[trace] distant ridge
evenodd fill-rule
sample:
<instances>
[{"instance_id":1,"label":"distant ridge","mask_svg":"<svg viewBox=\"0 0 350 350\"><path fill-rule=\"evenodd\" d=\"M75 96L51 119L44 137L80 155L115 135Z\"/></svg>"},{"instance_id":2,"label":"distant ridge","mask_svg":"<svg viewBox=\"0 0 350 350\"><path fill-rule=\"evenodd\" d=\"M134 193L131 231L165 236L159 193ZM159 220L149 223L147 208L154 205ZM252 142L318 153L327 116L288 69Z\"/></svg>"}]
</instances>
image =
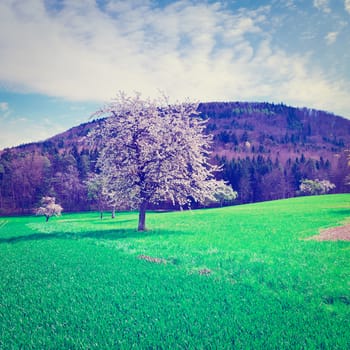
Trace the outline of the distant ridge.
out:
<instances>
[{"instance_id":1,"label":"distant ridge","mask_svg":"<svg viewBox=\"0 0 350 350\"><path fill-rule=\"evenodd\" d=\"M317 178L328 179L336 184L336 192L349 191L344 182L347 171L344 152L350 145L350 120L335 115L331 113L312 109L291 107L282 104L243 102L212 102L199 104L199 110L203 118L208 119L207 132L213 134L213 161L224 164L224 172L218 176L227 179L239 193L240 203L291 197L295 197L301 178ZM100 119L81 124L41 142L26 144L0 151L0 213L29 212L42 196L49 193L56 196L58 201L68 210L87 210L94 207L94 201L88 197L85 181L93 170L98 151L89 152L86 140L89 131L104 121Z\"/></svg>"}]
</instances>

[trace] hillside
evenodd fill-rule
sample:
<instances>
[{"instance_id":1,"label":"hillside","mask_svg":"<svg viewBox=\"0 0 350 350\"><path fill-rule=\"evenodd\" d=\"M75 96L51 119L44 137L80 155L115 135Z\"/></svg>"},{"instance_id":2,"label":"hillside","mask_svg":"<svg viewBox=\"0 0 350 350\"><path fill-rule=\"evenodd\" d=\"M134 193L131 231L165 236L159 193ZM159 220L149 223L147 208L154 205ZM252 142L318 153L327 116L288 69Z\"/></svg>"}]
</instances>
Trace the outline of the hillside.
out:
<instances>
[{"instance_id":1,"label":"hillside","mask_svg":"<svg viewBox=\"0 0 350 350\"><path fill-rule=\"evenodd\" d=\"M347 169L344 151L350 144L350 120L325 112L311 109L291 107L281 104L234 102L200 103L199 108L203 118L208 119L207 132L214 135L213 152L213 161L224 165L224 172L217 175L229 181L239 193L239 202L243 203L290 197L295 197L301 178L313 178L328 179L337 185L336 192L344 192L348 190L344 184ZM89 175L93 171L97 153L88 151L86 139L90 130L103 120L98 120L82 124L44 141L20 146L0 151L0 213L28 212L37 204L42 195L47 194L55 195L66 210L86 210L94 207L94 202L88 198L85 182Z\"/></svg>"},{"instance_id":2,"label":"hillside","mask_svg":"<svg viewBox=\"0 0 350 350\"><path fill-rule=\"evenodd\" d=\"M303 108L304 109L289 107L282 104L277 105L265 103L237 103L215 103L201 104L200 109L203 115L209 117L208 130L215 134L216 144L215 151L230 158L255 154L271 154L283 161L297 157L302 153L307 157L327 157L331 159L330 155L341 151L350 141L350 121L326 112Z\"/></svg>"}]
</instances>

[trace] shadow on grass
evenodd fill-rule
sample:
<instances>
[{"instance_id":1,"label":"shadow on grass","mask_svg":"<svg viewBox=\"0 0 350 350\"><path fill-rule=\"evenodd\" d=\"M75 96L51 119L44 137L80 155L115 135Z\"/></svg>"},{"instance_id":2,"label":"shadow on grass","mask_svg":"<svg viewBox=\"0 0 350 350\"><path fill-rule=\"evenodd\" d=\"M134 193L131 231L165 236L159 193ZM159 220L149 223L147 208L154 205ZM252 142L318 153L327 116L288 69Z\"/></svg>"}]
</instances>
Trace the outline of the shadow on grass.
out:
<instances>
[{"instance_id":1,"label":"shadow on grass","mask_svg":"<svg viewBox=\"0 0 350 350\"><path fill-rule=\"evenodd\" d=\"M64 232L37 233L28 235L18 236L6 238L0 238L0 244L11 243L16 243L30 241L61 239L73 240L90 238L94 239L109 240L116 240L130 238L142 238L160 235L189 234L181 231L153 230L142 232L136 230L130 229L117 229L115 230L101 230L77 233L71 232Z\"/></svg>"},{"instance_id":2,"label":"shadow on grass","mask_svg":"<svg viewBox=\"0 0 350 350\"><path fill-rule=\"evenodd\" d=\"M94 218L95 221L94 224L108 224L117 222L118 223L122 223L135 222L135 220L133 219L126 219L120 218L116 219L116 218L113 219L109 217L110 218L105 218L101 219L97 218ZM86 218L79 219L71 218L67 219L54 218L54 220L56 219L56 222L59 223L78 223L87 222L91 221L91 218L84 219ZM52 222L52 219L49 221Z\"/></svg>"},{"instance_id":3,"label":"shadow on grass","mask_svg":"<svg viewBox=\"0 0 350 350\"><path fill-rule=\"evenodd\" d=\"M340 208L329 210L333 213L339 215L349 216L350 214L350 207L346 207L348 208Z\"/></svg>"}]
</instances>

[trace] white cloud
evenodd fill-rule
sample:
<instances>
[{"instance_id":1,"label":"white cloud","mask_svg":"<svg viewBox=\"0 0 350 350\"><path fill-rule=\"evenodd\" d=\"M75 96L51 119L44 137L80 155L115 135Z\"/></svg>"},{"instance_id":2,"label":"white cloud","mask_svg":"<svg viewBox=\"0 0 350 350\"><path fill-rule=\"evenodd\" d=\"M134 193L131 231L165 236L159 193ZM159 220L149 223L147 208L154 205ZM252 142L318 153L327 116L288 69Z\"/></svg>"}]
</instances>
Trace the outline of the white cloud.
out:
<instances>
[{"instance_id":1,"label":"white cloud","mask_svg":"<svg viewBox=\"0 0 350 350\"><path fill-rule=\"evenodd\" d=\"M283 2L284 6L285 6L290 9L296 9L297 7L294 1L295 0L286 0Z\"/></svg>"},{"instance_id":2,"label":"white cloud","mask_svg":"<svg viewBox=\"0 0 350 350\"><path fill-rule=\"evenodd\" d=\"M329 45L334 44L336 40L339 33L340 32L329 32L325 37L326 43Z\"/></svg>"},{"instance_id":3,"label":"white cloud","mask_svg":"<svg viewBox=\"0 0 350 350\"><path fill-rule=\"evenodd\" d=\"M235 57L242 56L237 50L244 40L244 35L248 33L256 33L260 31L258 24L264 19L260 13L242 13L235 15L225 14L218 5L194 4L184 1L174 3L163 9L154 9L149 6L133 7L122 2L109 3L108 9L113 8L113 12L103 13L94 5L84 3L70 3L56 16L46 14L44 6L39 6L40 2L36 1L37 6L30 6L30 0L20 7L16 8L2 4L0 9L2 26L8 30L2 30L0 36L1 54L0 76L3 81L39 92L74 99L88 99L105 100L119 89L145 91L149 94L155 93L158 88L164 89L173 86L173 80L180 80L186 86L189 78L197 80L202 86L202 80L215 64L214 55L222 56L222 52L230 46Z\"/></svg>"},{"instance_id":4,"label":"white cloud","mask_svg":"<svg viewBox=\"0 0 350 350\"><path fill-rule=\"evenodd\" d=\"M321 73L312 71L311 58L305 53L298 55L288 54L272 45L269 32L264 31L264 25L268 20L270 7L261 7L254 11L243 9L232 13L218 3L193 2L189 0L175 1L162 8L155 7L153 2L137 0L129 1L108 1L103 11L93 1L79 2L64 2L65 6L59 11L47 11L42 1L36 0L14 3L8 0L0 2L0 19L2 26L0 33L0 80L16 88L74 100L91 101L104 101L110 99L119 89L128 92L139 91L148 96L157 95L160 89L175 99L188 97L203 101L214 100L265 100L330 109L330 106L338 105L337 114L347 110L350 97L344 92L349 90L328 80ZM327 9L327 1L315 0L314 5Z\"/></svg>"},{"instance_id":5,"label":"white cloud","mask_svg":"<svg viewBox=\"0 0 350 350\"><path fill-rule=\"evenodd\" d=\"M344 0L345 11L346 10L350 15L350 0Z\"/></svg>"},{"instance_id":6,"label":"white cloud","mask_svg":"<svg viewBox=\"0 0 350 350\"><path fill-rule=\"evenodd\" d=\"M3 125L6 121L10 115L11 113L8 102L0 102L0 119L2 126L2 130L4 130Z\"/></svg>"},{"instance_id":7,"label":"white cloud","mask_svg":"<svg viewBox=\"0 0 350 350\"><path fill-rule=\"evenodd\" d=\"M331 11L330 7L329 6L329 0L314 0L313 3L314 7L315 7L320 10L326 13L330 13Z\"/></svg>"},{"instance_id":8,"label":"white cloud","mask_svg":"<svg viewBox=\"0 0 350 350\"><path fill-rule=\"evenodd\" d=\"M29 118L25 116L19 116L19 117L6 120L2 122L2 129L7 132L1 132L0 137L0 150L7 147L11 147L22 144L27 143L41 141L46 139L59 133L64 131L65 128L57 122L48 122L44 120L34 121Z\"/></svg>"},{"instance_id":9,"label":"white cloud","mask_svg":"<svg viewBox=\"0 0 350 350\"><path fill-rule=\"evenodd\" d=\"M8 111L9 107L8 103L6 102L0 102L0 111L3 112Z\"/></svg>"}]
</instances>

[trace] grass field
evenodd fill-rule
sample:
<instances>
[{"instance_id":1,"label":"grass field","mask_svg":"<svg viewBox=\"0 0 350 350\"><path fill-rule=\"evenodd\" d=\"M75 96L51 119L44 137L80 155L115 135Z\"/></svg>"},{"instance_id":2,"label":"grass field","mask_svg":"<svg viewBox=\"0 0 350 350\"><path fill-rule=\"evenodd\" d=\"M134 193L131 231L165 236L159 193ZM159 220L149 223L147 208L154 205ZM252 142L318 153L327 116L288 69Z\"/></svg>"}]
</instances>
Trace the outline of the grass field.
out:
<instances>
[{"instance_id":1,"label":"grass field","mask_svg":"<svg viewBox=\"0 0 350 350\"><path fill-rule=\"evenodd\" d=\"M147 218L150 231L143 233L136 232L137 213L121 213L113 220L109 218L100 221L97 213L68 214L45 223L44 217L0 218L0 349L350 349L350 241L322 242L303 239L318 234L319 229L339 225L350 216L350 195L315 196L217 209L163 213L149 213Z\"/></svg>"}]
</instances>

